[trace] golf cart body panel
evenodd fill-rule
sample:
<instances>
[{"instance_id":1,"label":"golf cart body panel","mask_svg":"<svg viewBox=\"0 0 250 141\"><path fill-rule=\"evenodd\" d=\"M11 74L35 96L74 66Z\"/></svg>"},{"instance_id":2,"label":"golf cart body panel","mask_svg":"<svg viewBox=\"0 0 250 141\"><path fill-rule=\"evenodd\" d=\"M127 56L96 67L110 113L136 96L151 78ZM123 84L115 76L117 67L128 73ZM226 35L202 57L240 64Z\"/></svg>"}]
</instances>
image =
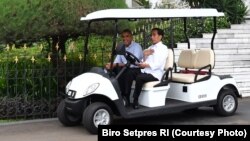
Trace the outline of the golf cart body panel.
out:
<instances>
[{"instance_id":1,"label":"golf cart body panel","mask_svg":"<svg viewBox=\"0 0 250 141\"><path fill-rule=\"evenodd\" d=\"M82 21L101 20L110 19L140 19L159 18L177 18L200 17L217 17L224 16L224 13L219 12L215 9L108 9L106 10L102 10L91 13L86 16L81 18Z\"/></svg>"},{"instance_id":2,"label":"golf cart body panel","mask_svg":"<svg viewBox=\"0 0 250 141\"><path fill-rule=\"evenodd\" d=\"M218 96L218 94L223 87L227 85L231 85L236 86L235 80L233 78L229 78L221 80L218 76L212 75L211 78L205 81L198 82L190 84L181 83L173 82L170 83L170 88L167 95L167 98L178 100L179 100L192 103L199 102L214 100L216 100Z\"/></svg>"},{"instance_id":3,"label":"golf cart body panel","mask_svg":"<svg viewBox=\"0 0 250 141\"><path fill-rule=\"evenodd\" d=\"M70 97L74 99L81 99L88 96L92 94L100 94L107 97L111 100L117 100L118 98L117 93L110 80L101 75L100 75L96 73L85 73L83 74L78 76L73 79L67 89L67 92ZM75 94L73 94L70 92L75 92ZM83 81L84 80L86 81Z\"/></svg>"}]
</instances>

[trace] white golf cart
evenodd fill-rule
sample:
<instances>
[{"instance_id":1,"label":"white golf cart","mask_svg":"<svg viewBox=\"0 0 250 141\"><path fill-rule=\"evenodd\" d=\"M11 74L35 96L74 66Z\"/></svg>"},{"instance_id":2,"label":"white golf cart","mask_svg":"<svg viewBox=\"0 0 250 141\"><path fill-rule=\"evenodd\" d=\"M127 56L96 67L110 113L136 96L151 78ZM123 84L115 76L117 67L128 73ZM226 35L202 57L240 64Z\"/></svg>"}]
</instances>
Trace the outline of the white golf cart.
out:
<instances>
[{"instance_id":1,"label":"white golf cart","mask_svg":"<svg viewBox=\"0 0 250 141\"><path fill-rule=\"evenodd\" d=\"M215 9L110 9L93 12L80 19L88 22L87 34L85 44L85 53L87 52L88 40L91 23L99 21L114 21L114 25L115 29L111 63L112 64L115 53L124 55L128 61L127 65L120 72L116 77L110 76L101 69L95 68L83 74L76 77L67 84L66 89L67 97L61 101L57 110L58 117L61 123L66 126L73 126L82 123L89 132L94 134L97 133L98 125L111 125L114 115L124 118L135 118L149 116L156 116L164 114L183 111L205 106L212 107L220 116L230 116L234 114L238 105L237 97L241 97L237 88L235 80L229 75L217 75L212 73L215 63L215 55L213 49L213 44L217 30L216 27L216 18L225 14L219 12ZM117 80L127 67L140 61L132 54L121 48L116 51L116 39L118 31L118 20L123 20L134 21L138 19L152 19L165 20L173 18L182 18L184 22L184 32L188 42L187 32L187 18L199 18L202 17L213 17L214 21L214 34L211 40L211 48L207 49L190 49L190 43L188 49L182 50L177 63L179 71L174 71L174 55L173 48L169 49L169 54L167 59L165 68L166 72L160 81L150 82L145 84L139 99L140 108L136 110L130 107L125 107L124 101L121 94ZM84 58L86 59L86 53Z\"/></svg>"}]
</instances>

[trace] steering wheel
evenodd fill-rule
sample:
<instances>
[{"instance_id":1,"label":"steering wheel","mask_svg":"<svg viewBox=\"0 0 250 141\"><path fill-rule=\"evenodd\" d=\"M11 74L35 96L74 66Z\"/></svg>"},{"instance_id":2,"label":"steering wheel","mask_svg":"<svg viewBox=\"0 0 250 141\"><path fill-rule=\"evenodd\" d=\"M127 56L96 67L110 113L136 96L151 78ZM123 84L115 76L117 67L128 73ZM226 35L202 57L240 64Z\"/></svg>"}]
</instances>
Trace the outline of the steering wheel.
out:
<instances>
[{"instance_id":1,"label":"steering wheel","mask_svg":"<svg viewBox=\"0 0 250 141\"><path fill-rule=\"evenodd\" d=\"M136 65L141 62L135 55L127 51L126 52L126 57L125 55L126 58L131 64Z\"/></svg>"}]
</instances>

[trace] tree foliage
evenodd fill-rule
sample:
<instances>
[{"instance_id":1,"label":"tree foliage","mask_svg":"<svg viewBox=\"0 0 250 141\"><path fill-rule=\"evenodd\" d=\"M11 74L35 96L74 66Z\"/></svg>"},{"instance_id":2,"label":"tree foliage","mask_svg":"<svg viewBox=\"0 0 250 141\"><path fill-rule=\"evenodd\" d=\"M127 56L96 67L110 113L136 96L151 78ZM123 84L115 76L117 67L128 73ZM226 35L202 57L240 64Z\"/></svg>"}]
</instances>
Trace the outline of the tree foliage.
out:
<instances>
[{"instance_id":1,"label":"tree foliage","mask_svg":"<svg viewBox=\"0 0 250 141\"><path fill-rule=\"evenodd\" d=\"M191 7L194 8L216 8L218 11L223 12L229 17L229 21L233 24L239 24L243 22L244 20L244 16L248 15L247 14L247 7L242 0L185 0L188 1Z\"/></svg>"},{"instance_id":2,"label":"tree foliage","mask_svg":"<svg viewBox=\"0 0 250 141\"><path fill-rule=\"evenodd\" d=\"M152 4L151 4L149 0L135 0L135 2L141 6L143 6L145 8L150 8Z\"/></svg>"},{"instance_id":3,"label":"tree foliage","mask_svg":"<svg viewBox=\"0 0 250 141\"><path fill-rule=\"evenodd\" d=\"M126 8L125 0L0 0L0 42L5 43L26 42L30 42L37 41L41 39L51 39L55 42L61 42L62 46L68 38L72 38L77 37L84 34L85 28L84 23L80 21L80 17L85 16L87 13L102 9L115 8ZM109 29L106 25L104 29L102 24L98 24L94 29L99 32L108 32Z\"/></svg>"},{"instance_id":4,"label":"tree foliage","mask_svg":"<svg viewBox=\"0 0 250 141\"><path fill-rule=\"evenodd\" d=\"M219 11L223 12L229 16L229 19L232 24L239 24L243 22L244 20L244 16L248 15L247 14L247 7L242 0L205 0L205 4L204 2L205 7L211 8L215 8Z\"/></svg>"}]
</instances>

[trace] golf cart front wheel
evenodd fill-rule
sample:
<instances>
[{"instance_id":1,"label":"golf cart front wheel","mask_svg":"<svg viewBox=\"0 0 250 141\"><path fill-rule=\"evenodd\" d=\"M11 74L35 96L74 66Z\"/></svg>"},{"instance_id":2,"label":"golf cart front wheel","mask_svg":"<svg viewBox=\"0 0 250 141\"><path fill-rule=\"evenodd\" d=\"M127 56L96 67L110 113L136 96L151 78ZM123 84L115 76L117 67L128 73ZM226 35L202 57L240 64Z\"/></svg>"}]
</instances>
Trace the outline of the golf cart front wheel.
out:
<instances>
[{"instance_id":1,"label":"golf cart front wheel","mask_svg":"<svg viewBox=\"0 0 250 141\"><path fill-rule=\"evenodd\" d=\"M95 103L89 105L85 110L83 114L83 119L82 123L83 123L85 128L91 133L93 134L97 134L98 130L98 126L101 125L109 125L111 124L113 119L112 115L112 111L110 107L107 104L99 102L95 102Z\"/></svg>"},{"instance_id":2,"label":"golf cart front wheel","mask_svg":"<svg viewBox=\"0 0 250 141\"><path fill-rule=\"evenodd\" d=\"M75 126L80 124L81 122L82 117L80 116L73 115L68 112L67 111L65 107L65 102L66 101L62 100L59 105L57 109L57 115L59 120L63 125L68 126Z\"/></svg>"},{"instance_id":3,"label":"golf cart front wheel","mask_svg":"<svg viewBox=\"0 0 250 141\"><path fill-rule=\"evenodd\" d=\"M215 112L219 115L222 116L230 116L234 115L236 111L238 106L238 102L237 97L234 91L230 89L225 89L227 90L222 90L219 95L217 100L217 104L214 107Z\"/></svg>"}]
</instances>

